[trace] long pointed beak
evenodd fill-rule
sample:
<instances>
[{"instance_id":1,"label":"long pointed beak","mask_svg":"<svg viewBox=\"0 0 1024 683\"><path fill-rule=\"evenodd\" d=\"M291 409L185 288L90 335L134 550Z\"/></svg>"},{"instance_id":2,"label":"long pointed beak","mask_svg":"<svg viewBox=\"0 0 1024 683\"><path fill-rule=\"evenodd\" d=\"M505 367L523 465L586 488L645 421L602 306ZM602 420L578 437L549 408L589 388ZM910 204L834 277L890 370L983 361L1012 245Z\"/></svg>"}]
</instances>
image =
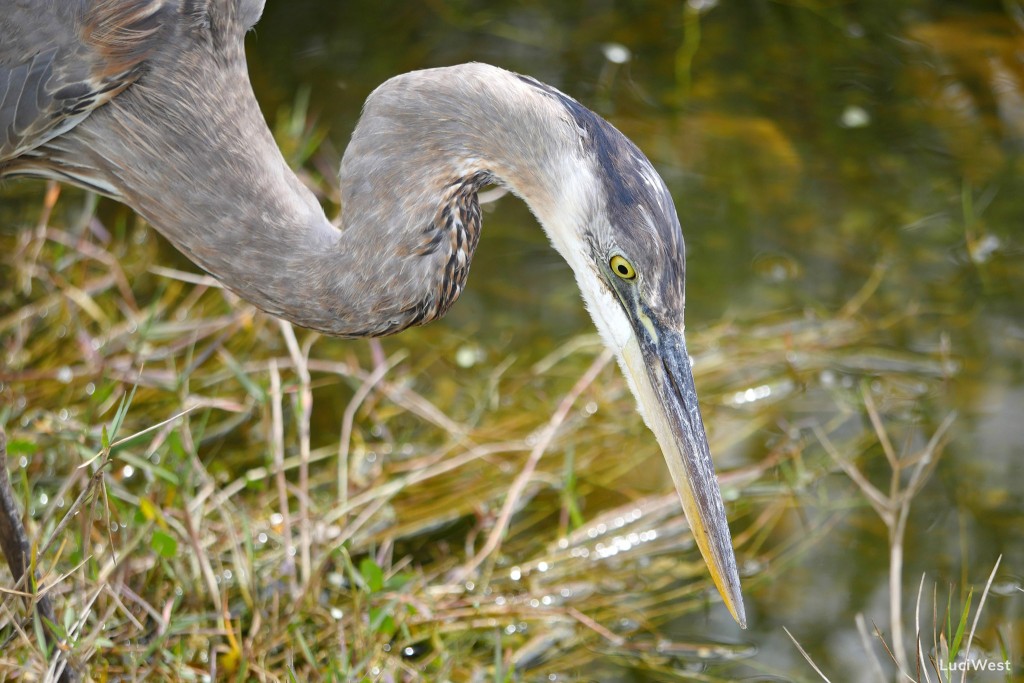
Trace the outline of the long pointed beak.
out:
<instances>
[{"instance_id":1,"label":"long pointed beak","mask_svg":"<svg viewBox=\"0 0 1024 683\"><path fill-rule=\"evenodd\" d=\"M725 510L713 466L682 332L667 329L644 319L644 324L635 326L635 333L623 349L624 369L630 374L642 415L659 442L697 545L709 569L711 576L729 611L742 628L747 627L737 567Z\"/></svg>"}]
</instances>

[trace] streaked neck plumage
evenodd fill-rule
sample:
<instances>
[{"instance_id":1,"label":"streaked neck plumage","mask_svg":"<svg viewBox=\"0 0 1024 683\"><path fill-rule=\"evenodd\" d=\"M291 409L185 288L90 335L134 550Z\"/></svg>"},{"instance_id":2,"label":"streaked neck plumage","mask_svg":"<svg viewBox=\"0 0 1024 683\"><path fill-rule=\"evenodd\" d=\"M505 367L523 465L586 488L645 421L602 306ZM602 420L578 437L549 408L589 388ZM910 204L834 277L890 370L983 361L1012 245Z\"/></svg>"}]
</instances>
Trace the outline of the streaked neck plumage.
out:
<instances>
[{"instance_id":1,"label":"streaked neck plumage","mask_svg":"<svg viewBox=\"0 0 1024 683\"><path fill-rule=\"evenodd\" d=\"M525 200L561 251L571 251L566 236L595 205L592 195L597 185L586 180L591 171L566 110L533 82L487 64L470 64L420 71L392 78L371 94L344 157L341 172L344 234L341 247L377 244L378 266L364 268L365 275L348 291L380 291L368 300L385 301L387 292L402 291L406 300L421 298L414 319L393 308L387 315L403 326L422 323L444 314L463 287L481 224L475 190L490 182L503 185ZM376 312L365 311L366 318L376 317Z\"/></svg>"}]
</instances>

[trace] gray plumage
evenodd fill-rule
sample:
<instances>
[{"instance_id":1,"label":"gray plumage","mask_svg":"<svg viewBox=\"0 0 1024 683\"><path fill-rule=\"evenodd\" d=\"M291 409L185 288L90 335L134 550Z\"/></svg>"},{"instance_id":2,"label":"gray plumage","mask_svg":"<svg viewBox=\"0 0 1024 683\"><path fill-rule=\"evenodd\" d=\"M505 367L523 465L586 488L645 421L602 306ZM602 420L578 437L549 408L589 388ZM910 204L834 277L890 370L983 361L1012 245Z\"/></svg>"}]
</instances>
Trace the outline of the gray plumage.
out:
<instances>
[{"instance_id":1,"label":"gray plumage","mask_svg":"<svg viewBox=\"0 0 1024 683\"><path fill-rule=\"evenodd\" d=\"M575 273L586 303L604 339L616 352L649 424L658 436L691 524L699 515L695 535L729 607L742 623L739 586L721 499L714 478L683 339L684 259L682 235L671 196L646 157L610 124L551 86L488 65L472 64L407 73L382 84L368 99L341 166L342 230L332 227L314 197L286 165L259 110L248 79L242 39L262 13L263 0L0 0L0 175L34 175L71 182L117 198L132 207L182 251L230 289L267 312L330 334L351 337L389 334L443 316L463 291L482 222L475 192L489 182L506 186L526 202Z\"/></svg>"}]
</instances>

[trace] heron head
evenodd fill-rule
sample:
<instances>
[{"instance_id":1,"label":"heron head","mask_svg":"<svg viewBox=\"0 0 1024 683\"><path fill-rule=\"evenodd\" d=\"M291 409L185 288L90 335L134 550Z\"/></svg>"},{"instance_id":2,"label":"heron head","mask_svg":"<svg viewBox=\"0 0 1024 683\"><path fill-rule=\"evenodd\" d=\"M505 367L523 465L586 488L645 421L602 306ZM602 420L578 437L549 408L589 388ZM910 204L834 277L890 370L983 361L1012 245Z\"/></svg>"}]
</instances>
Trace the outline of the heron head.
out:
<instances>
[{"instance_id":1,"label":"heron head","mask_svg":"<svg viewBox=\"0 0 1024 683\"><path fill-rule=\"evenodd\" d=\"M746 626L737 568L728 525L707 442L684 337L685 253L681 228L670 193L646 156L611 124L551 87L540 86L562 104L577 137L577 179L567 178L561 201L573 207L546 223L553 242L573 268L587 306L606 344L617 353L620 365L637 400L641 414L659 442L697 544L728 609L741 626Z\"/></svg>"},{"instance_id":2,"label":"heron head","mask_svg":"<svg viewBox=\"0 0 1024 683\"><path fill-rule=\"evenodd\" d=\"M589 311L607 345L615 351L646 422L658 439L698 546L727 607L742 626L745 621L735 556L695 391L683 326L685 261L682 232L670 193L644 154L609 123L559 91L536 80L484 64L468 64L416 72L391 79L370 96L342 163L342 194L347 216L346 233L373 245L388 243L392 235L396 244L407 244L409 234L427 240L405 249L407 267L396 269L393 262L364 269L370 273L395 273L394 277L379 278L387 294L370 301L419 302L427 291L427 305L398 306L416 316L396 316L403 326L441 315L460 292L476 240L480 216L474 195L480 183L493 178L524 199L538 218L555 247L572 268ZM359 256L372 260L378 252L392 259L391 251L363 249Z\"/></svg>"}]
</instances>

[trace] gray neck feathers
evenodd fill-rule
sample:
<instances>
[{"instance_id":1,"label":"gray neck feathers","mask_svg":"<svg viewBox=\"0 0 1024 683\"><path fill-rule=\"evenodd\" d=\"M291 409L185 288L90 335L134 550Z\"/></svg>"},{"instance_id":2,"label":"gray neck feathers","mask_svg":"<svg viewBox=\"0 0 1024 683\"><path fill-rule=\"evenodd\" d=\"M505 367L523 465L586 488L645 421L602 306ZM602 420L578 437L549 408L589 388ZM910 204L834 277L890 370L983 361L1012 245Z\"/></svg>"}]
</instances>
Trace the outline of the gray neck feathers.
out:
<instances>
[{"instance_id":1,"label":"gray neck feathers","mask_svg":"<svg viewBox=\"0 0 1024 683\"><path fill-rule=\"evenodd\" d=\"M575 137L563 107L544 92L506 71L481 64L464 65L416 72L393 78L371 93L344 157L341 172L344 233L340 248L359 255L357 271L340 273L339 291L357 293L349 302L363 309L358 318L387 324L386 333L443 316L463 288L480 229L480 214L475 192L484 184L499 183L521 196L544 223L556 220L564 213L557 198L565 182L566 165L578 163L579 149L572 149Z\"/></svg>"},{"instance_id":2,"label":"gray neck feathers","mask_svg":"<svg viewBox=\"0 0 1024 683\"><path fill-rule=\"evenodd\" d=\"M503 70L477 64L411 73L390 80L371 94L342 164L343 230L332 228L319 205L283 160L253 97L242 55L226 60L221 52L212 67L208 55L151 65L150 74L50 147L55 161L89 158L117 195L146 218L176 246L226 286L261 309L304 326L340 336L385 335L444 315L463 289L481 226L475 191L488 182L502 183L524 198L544 225L560 222L581 203L561 201L569 167L582 166L578 140L561 104L542 90Z\"/></svg>"}]
</instances>

